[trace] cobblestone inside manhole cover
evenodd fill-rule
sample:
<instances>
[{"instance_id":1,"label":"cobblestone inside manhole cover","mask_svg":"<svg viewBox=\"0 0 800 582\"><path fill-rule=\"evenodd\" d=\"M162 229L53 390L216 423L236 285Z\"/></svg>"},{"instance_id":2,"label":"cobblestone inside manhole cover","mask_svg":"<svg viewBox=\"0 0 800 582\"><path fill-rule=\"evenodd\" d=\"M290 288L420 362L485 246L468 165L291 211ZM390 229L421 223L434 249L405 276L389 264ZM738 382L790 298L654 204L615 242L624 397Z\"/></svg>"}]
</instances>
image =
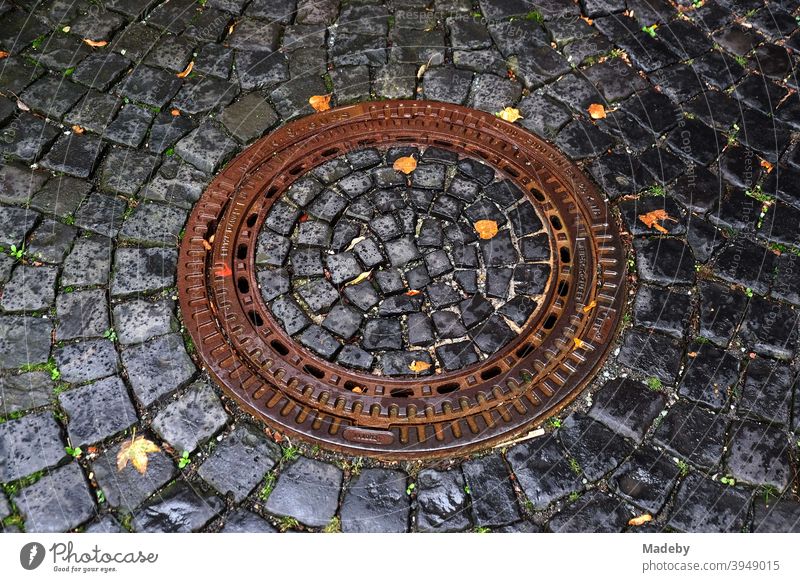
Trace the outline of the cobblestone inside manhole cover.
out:
<instances>
[{"instance_id":1,"label":"cobblestone inside manhole cover","mask_svg":"<svg viewBox=\"0 0 800 582\"><path fill-rule=\"evenodd\" d=\"M554 413L575 397L603 361L620 317L624 293L624 250L603 199L577 168L550 146L525 131L485 113L440 103L385 101L335 109L290 123L250 147L217 177L194 208L182 246L179 276L181 308L201 358L222 386L245 407L282 431L346 452L392 458L459 454L514 437Z\"/></svg>"}]
</instances>

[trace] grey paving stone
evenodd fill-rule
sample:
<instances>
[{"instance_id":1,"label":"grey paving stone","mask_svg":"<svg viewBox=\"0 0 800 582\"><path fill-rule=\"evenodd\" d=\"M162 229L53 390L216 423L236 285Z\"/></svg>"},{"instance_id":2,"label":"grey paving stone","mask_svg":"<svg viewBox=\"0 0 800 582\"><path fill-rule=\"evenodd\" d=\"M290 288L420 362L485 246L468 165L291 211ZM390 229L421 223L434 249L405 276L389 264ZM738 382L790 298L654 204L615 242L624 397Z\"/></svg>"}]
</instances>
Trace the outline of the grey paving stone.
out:
<instances>
[{"instance_id":1,"label":"grey paving stone","mask_svg":"<svg viewBox=\"0 0 800 582\"><path fill-rule=\"evenodd\" d=\"M7 414L39 407L49 404L53 397L54 382L51 378L49 373L44 371L35 371L14 375L8 375L0 376L0 409Z\"/></svg>"},{"instance_id":2,"label":"grey paving stone","mask_svg":"<svg viewBox=\"0 0 800 582\"><path fill-rule=\"evenodd\" d=\"M239 426L221 441L209 458L199 468L197 473L223 495L230 494L237 503L243 500L275 465L280 457L279 451L263 434L245 426Z\"/></svg>"},{"instance_id":3,"label":"grey paving stone","mask_svg":"<svg viewBox=\"0 0 800 582\"><path fill-rule=\"evenodd\" d=\"M136 150L125 148L113 148L107 154L102 165L100 174L101 187L106 190L127 195L135 195L155 171L160 164L160 160L157 156Z\"/></svg>"},{"instance_id":4,"label":"grey paving stone","mask_svg":"<svg viewBox=\"0 0 800 582\"><path fill-rule=\"evenodd\" d=\"M11 278L5 286L0 305L5 312L30 312L46 310L55 302L55 284L58 273L57 267L49 266L36 267L25 265L20 265L13 272Z\"/></svg>"},{"instance_id":5,"label":"grey paving stone","mask_svg":"<svg viewBox=\"0 0 800 582\"><path fill-rule=\"evenodd\" d=\"M119 233L120 239L140 243L158 244L168 246L177 246L180 239L180 234L186 220L187 212L183 209L155 203L139 204L125 221Z\"/></svg>"},{"instance_id":6,"label":"grey paving stone","mask_svg":"<svg viewBox=\"0 0 800 582\"><path fill-rule=\"evenodd\" d=\"M44 75L20 94L20 99L33 110L55 120L60 120L69 109L86 93L84 88L56 74Z\"/></svg>"},{"instance_id":7,"label":"grey paving stone","mask_svg":"<svg viewBox=\"0 0 800 582\"><path fill-rule=\"evenodd\" d=\"M101 289L84 290L71 293L63 293L58 296L56 303L56 313L58 320L56 327L56 340L60 341L78 338L99 337L110 327L109 322L108 310L105 298L105 291Z\"/></svg>"},{"instance_id":8,"label":"grey paving stone","mask_svg":"<svg viewBox=\"0 0 800 582\"><path fill-rule=\"evenodd\" d=\"M287 57L283 53L264 50L237 50L235 56L235 65L243 91L250 91L256 89L267 89L273 87L289 78L289 74Z\"/></svg>"},{"instance_id":9,"label":"grey paving stone","mask_svg":"<svg viewBox=\"0 0 800 582\"><path fill-rule=\"evenodd\" d=\"M40 157L46 148L50 146L59 134L55 126L27 112L23 112L15 119L16 123L7 125L0 133L0 152L5 156L28 163L32 163Z\"/></svg>"},{"instance_id":10,"label":"grey paving stone","mask_svg":"<svg viewBox=\"0 0 800 582\"><path fill-rule=\"evenodd\" d=\"M97 533L101 534L112 533L122 533L126 531L122 527L115 517L110 514L105 514L96 521L87 526L84 530L85 533Z\"/></svg>"},{"instance_id":11,"label":"grey paving stone","mask_svg":"<svg viewBox=\"0 0 800 582\"><path fill-rule=\"evenodd\" d=\"M188 390L175 401L170 403L155 415L152 422L152 428L177 451L193 451L203 442L209 439L226 425L228 417L220 401L208 383L200 381L190 386Z\"/></svg>"},{"instance_id":12,"label":"grey paving stone","mask_svg":"<svg viewBox=\"0 0 800 582\"><path fill-rule=\"evenodd\" d=\"M111 269L113 246L111 240L97 236L92 238L79 237L75 242L70 253L64 262L60 282L61 286L77 286L104 285L108 282Z\"/></svg>"},{"instance_id":13,"label":"grey paving stone","mask_svg":"<svg viewBox=\"0 0 800 582\"><path fill-rule=\"evenodd\" d=\"M49 411L28 415L16 420L10 420L0 425L0 482L11 482L39 471L56 465L66 458L60 427Z\"/></svg>"},{"instance_id":14,"label":"grey paving stone","mask_svg":"<svg viewBox=\"0 0 800 582\"><path fill-rule=\"evenodd\" d=\"M264 519L256 514L240 508L232 513L225 519L225 523L219 533L276 533L277 530Z\"/></svg>"},{"instance_id":15,"label":"grey paving stone","mask_svg":"<svg viewBox=\"0 0 800 582\"><path fill-rule=\"evenodd\" d=\"M173 460L162 451L147 454L148 463L146 472L142 475L130 462L120 471L117 464L117 456L122 446L131 440L126 440L107 449L91 463L92 470L99 487L103 492L109 505L127 512L132 512L156 491L174 478L178 472Z\"/></svg>"},{"instance_id":16,"label":"grey paving stone","mask_svg":"<svg viewBox=\"0 0 800 582\"><path fill-rule=\"evenodd\" d=\"M81 178L87 178L92 173L103 150L103 143L98 137L84 133L84 134L71 133L67 135L62 135L40 162L41 167L54 171Z\"/></svg>"},{"instance_id":17,"label":"grey paving stone","mask_svg":"<svg viewBox=\"0 0 800 582\"><path fill-rule=\"evenodd\" d=\"M612 495L596 490L591 490L564 508L552 518L549 525L553 531L564 533L608 533L621 532L632 516L632 512L622 500Z\"/></svg>"},{"instance_id":18,"label":"grey paving stone","mask_svg":"<svg viewBox=\"0 0 800 582\"><path fill-rule=\"evenodd\" d=\"M323 527L329 523L337 510L339 494L342 482L342 472L333 465L303 457L301 457L281 473L273 490L265 505L265 510L276 515L291 517L310 527Z\"/></svg>"},{"instance_id":19,"label":"grey paving stone","mask_svg":"<svg viewBox=\"0 0 800 582\"><path fill-rule=\"evenodd\" d=\"M649 427L664 407L666 403L664 395L659 392L649 390L644 384L628 379L619 379L609 381L595 394L593 406L588 412L589 416L604 424L622 436L641 442Z\"/></svg>"},{"instance_id":20,"label":"grey paving stone","mask_svg":"<svg viewBox=\"0 0 800 582\"><path fill-rule=\"evenodd\" d=\"M26 209L5 207L0 207L0 234L0 244L7 246L14 245L18 248L22 248L26 236L33 228L40 215L38 212Z\"/></svg>"},{"instance_id":21,"label":"grey paving stone","mask_svg":"<svg viewBox=\"0 0 800 582\"><path fill-rule=\"evenodd\" d=\"M123 217L127 204L122 198L93 191L85 200L75 213L75 225L107 237L115 237L123 221Z\"/></svg>"},{"instance_id":22,"label":"grey paving stone","mask_svg":"<svg viewBox=\"0 0 800 582\"><path fill-rule=\"evenodd\" d=\"M253 92L246 95L224 109L219 117L220 121L233 136L242 143L249 143L259 137L276 124L278 117L271 105L257 92Z\"/></svg>"},{"instance_id":23,"label":"grey paving stone","mask_svg":"<svg viewBox=\"0 0 800 582\"><path fill-rule=\"evenodd\" d=\"M156 248L117 248L115 255L115 265L114 276L111 282L111 292L114 297L153 292L174 285L177 254L176 249Z\"/></svg>"},{"instance_id":24,"label":"grey paving stone","mask_svg":"<svg viewBox=\"0 0 800 582\"><path fill-rule=\"evenodd\" d=\"M238 93L238 87L229 82L211 77L205 77L195 81L185 82L171 104L183 112L191 114L197 114L220 110L230 103Z\"/></svg>"},{"instance_id":25,"label":"grey paving stone","mask_svg":"<svg viewBox=\"0 0 800 582\"><path fill-rule=\"evenodd\" d=\"M565 419L557 434L569 457L576 460L584 476L591 481L596 481L615 468L628 456L633 449L632 445L623 438L599 422L578 413L574 413Z\"/></svg>"},{"instance_id":26,"label":"grey paving stone","mask_svg":"<svg viewBox=\"0 0 800 582\"><path fill-rule=\"evenodd\" d=\"M738 481L746 483L767 485L783 491L791 481L791 471L788 460L789 446L786 434L774 427L745 420L733 424L729 431L729 452L726 463L731 475Z\"/></svg>"},{"instance_id":27,"label":"grey paving stone","mask_svg":"<svg viewBox=\"0 0 800 582\"><path fill-rule=\"evenodd\" d=\"M575 472L567 458L566 453L554 436L548 436L541 439L536 439L513 447L507 453L507 459L523 491L535 510L545 509L553 502L569 494L583 489L580 474Z\"/></svg>"},{"instance_id":28,"label":"grey paving stone","mask_svg":"<svg viewBox=\"0 0 800 582\"><path fill-rule=\"evenodd\" d=\"M128 345L145 341L153 337L177 331L178 323L174 313L174 302L166 299L154 302L143 299L135 299L114 305L114 327L120 344Z\"/></svg>"},{"instance_id":29,"label":"grey paving stone","mask_svg":"<svg viewBox=\"0 0 800 582\"><path fill-rule=\"evenodd\" d=\"M7 316L0 316L0 368L4 369L19 368L27 365L47 362L50 354L50 344L53 325L49 319L24 316Z\"/></svg>"},{"instance_id":30,"label":"grey paving stone","mask_svg":"<svg viewBox=\"0 0 800 582\"><path fill-rule=\"evenodd\" d=\"M170 112L162 111L155 118L150 130L149 140L145 144L148 150L157 153L161 153L171 147L180 139L198 126L197 121L188 116L183 115L173 116Z\"/></svg>"},{"instance_id":31,"label":"grey paving stone","mask_svg":"<svg viewBox=\"0 0 800 582\"><path fill-rule=\"evenodd\" d=\"M175 147L175 152L188 162L204 172L213 173L232 156L239 146L215 124L211 122L205 122L178 142Z\"/></svg>"},{"instance_id":32,"label":"grey paving stone","mask_svg":"<svg viewBox=\"0 0 800 582\"><path fill-rule=\"evenodd\" d=\"M135 396L143 406L149 406L159 399L173 392L191 379L195 372L195 367L185 350L182 337L177 334L169 334L122 350L122 360Z\"/></svg>"},{"instance_id":33,"label":"grey paving stone","mask_svg":"<svg viewBox=\"0 0 800 582\"><path fill-rule=\"evenodd\" d=\"M520 515L515 496L511 484L509 472L501 456L496 454L477 459L464 462L462 468L470 493L472 512L475 524L482 527L503 526L518 520Z\"/></svg>"},{"instance_id":34,"label":"grey paving stone","mask_svg":"<svg viewBox=\"0 0 800 582\"><path fill-rule=\"evenodd\" d=\"M54 348L53 353L62 380L71 383L80 383L87 382L115 374L118 370L119 363L117 353L114 344L108 339L89 339L87 340L70 343Z\"/></svg>"},{"instance_id":35,"label":"grey paving stone","mask_svg":"<svg viewBox=\"0 0 800 582\"><path fill-rule=\"evenodd\" d=\"M21 490L13 500L25 522L26 532L63 532L73 529L95 516L96 510L92 495L78 463L71 463L51 472L32 485ZM58 507L60 511L53 511L53 507Z\"/></svg>"},{"instance_id":36,"label":"grey paving stone","mask_svg":"<svg viewBox=\"0 0 800 582\"><path fill-rule=\"evenodd\" d=\"M54 220L45 219L34 232L28 242L27 248L29 255L43 262L59 264L63 262L64 258L71 248L77 232L76 228Z\"/></svg>"},{"instance_id":37,"label":"grey paving stone","mask_svg":"<svg viewBox=\"0 0 800 582\"><path fill-rule=\"evenodd\" d=\"M711 411L691 403L680 401L671 408L657 429L654 438L656 442L678 455L687 459L691 462L705 468L716 466L721 461L725 440L725 432L728 421L725 417L715 414Z\"/></svg>"},{"instance_id":38,"label":"grey paving stone","mask_svg":"<svg viewBox=\"0 0 800 582\"><path fill-rule=\"evenodd\" d=\"M114 120L108 125L103 133L104 138L115 143L135 148L141 144L152 122L155 115L152 110L133 104L125 104L119 112Z\"/></svg>"},{"instance_id":39,"label":"grey paving stone","mask_svg":"<svg viewBox=\"0 0 800 582\"><path fill-rule=\"evenodd\" d=\"M169 487L150 502L137 511L132 521L132 526L135 531L153 533L186 533L200 530L204 526L224 509L224 502L216 496L208 494L180 480Z\"/></svg>"},{"instance_id":40,"label":"grey paving stone","mask_svg":"<svg viewBox=\"0 0 800 582\"><path fill-rule=\"evenodd\" d=\"M139 65L119 84L117 89L120 94L135 102L143 103L150 106L159 108L165 106L181 86L181 80L166 71L145 65Z\"/></svg>"},{"instance_id":41,"label":"grey paving stone","mask_svg":"<svg viewBox=\"0 0 800 582\"><path fill-rule=\"evenodd\" d=\"M635 451L631 457L617 469L610 479L610 485L615 492L638 507L654 515L661 511L679 475L679 469L669 456L649 445L644 445Z\"/></svg>"},{"instance_id":42,"label":"grey paving stone","mask_svg":"<svg viewBox=\"0 0 800 582\"><path fill-rule=\"evenodd\" d=\"M648 377L655 377L665 384L671 385L675 383L675 375L680 366L682 355L682 347L679 341L668 336L654 332L633 328L626 333L619 357L620 362L641 372Z\"/></svg>"},{"instance_id":43,"label":"grey paving stone","mask_svg":"<svg viewBox=\"0 0 800 582\"><path fill-rule=\"evenodd\" d=\"M176 157L173 157L163 164L155 178L140 191L140 195L144 198L155 201L163 201L184 208L191 208L194 203L200 196L210 178L207 174Z\"/></svg>"},{"instance_id":44,"label":"grey paving stone","mask_svg":"<svg viewBox=\"0 0 800 582\"><path fill-rule=\"evenodd\" d=\"M46 213L64 217L74 213L90 190L92 186L89 182L68 176L57 176L50 179L40 191L31 199L31 207Z\"/></svg>"},{"instance_id":45,"label":"grey paving stone","mask_svg":"<svg viewBox=\"0 0 800 582\"><path fill-rule=\"evenodd\" d=\"M463 475L460 470L456 468L448 471L440 471L433 469L424 469L418 474L416 483L417 503L416 523L418 531L427 532L449 532L464 531L470 527L467 490Z\"/></svg>"},{"instance_id":46,"label":"grey paving stone","mask_svg":"<svg viewBox=\"0 0 800 582\"><path fill-rule=\"evenodd\" d=\"M39 171L33 171L24 166L11 163L4 163L0 168L0 202L10 204L25 204L31 199L34 194L40 190L47 180L49 176L45 172Z\"/></svg>"},{"instance_id":47,"label":"grey paving stone","mask_svg":"<svg viewBox=\"0 0 800 582\"><path fill-rule=\"evenodd\" d=\"M137 421L137 416L125 386L118 375L63 392L59 396L59 402L69 417L67 428L73 446L97 443L130 427Z\"/></svg>"},{"instance_id":48,"label":"grey paving stone","mask_svg":"<svg viewBox=\"0 0 800 582\"><path fill-rule=\"evenodd\" d=\"M784 498L777 500L773 499L766 503L763 499L756 499L754 506L754 511L752 531L758 533L797 533L800 529L800 505L793 500Z\"/></svg>"},{"instance_id":49,"label":"grey paving stone","mask_svg":"<svg viewBox=\"0 0 800 582\"><path fill-rule=\"evenodd\" d=\"M345 493L341 510L341 524L343 532L369 533L373 532L396 533L408 531L408 522L410 510L410 501L406 492L407 476L404 472L377 468L379 469L364 469L351 483Z\"/></svg>"},{"instance_id":50,"label":"grey paving stone","mask_svg":"<svg viewBox=\"0 0 800 582\"><path fill-rule=\"evenodd\" d=\"M751 494L739 488L725 486L696 473L692 473L683 480L676 495L673 509L668 522L669 526L679 531L716 533L741 532L747 523Z\"/></svg>"}]
</instances>

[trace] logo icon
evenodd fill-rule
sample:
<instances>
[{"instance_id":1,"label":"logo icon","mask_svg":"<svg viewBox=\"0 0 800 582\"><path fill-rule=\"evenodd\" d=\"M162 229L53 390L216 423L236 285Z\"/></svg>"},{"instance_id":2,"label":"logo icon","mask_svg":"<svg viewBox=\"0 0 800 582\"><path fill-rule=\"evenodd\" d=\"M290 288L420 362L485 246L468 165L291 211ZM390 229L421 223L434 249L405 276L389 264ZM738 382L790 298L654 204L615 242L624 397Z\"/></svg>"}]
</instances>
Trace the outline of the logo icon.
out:
<instances>
[{"instance_id":1,"label":"logo icon","mask_svg":"<svg viewBox=\"0 0 800 582\"><path fill-rule=\"evenodd\" d=\"M39 567L42 563L45 557L45 548L41 543L35 542L29 542L23 546L20 552L20 562L23 568L27 570L33 570Z\"/></svg>"}]
</instances>

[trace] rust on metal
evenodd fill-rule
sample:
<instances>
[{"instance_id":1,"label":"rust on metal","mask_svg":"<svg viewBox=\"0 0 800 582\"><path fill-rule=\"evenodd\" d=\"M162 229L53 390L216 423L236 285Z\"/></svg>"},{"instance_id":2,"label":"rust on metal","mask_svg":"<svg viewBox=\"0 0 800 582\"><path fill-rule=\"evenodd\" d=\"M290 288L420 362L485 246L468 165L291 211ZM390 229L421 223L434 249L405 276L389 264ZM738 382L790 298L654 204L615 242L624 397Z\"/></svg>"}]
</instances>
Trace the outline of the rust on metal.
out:
<instances>
[{"instance_id":1,"label":"rust on metal","mask_svg":"<svg viewBox=\"0 0 800 582\"><path fill-rule=\"evenodd\" d=\"M574 399L604 361L619 322L625 294L625 252L613 218L595 185L571 162L542 139L495 116L456 105L419 101L382 101L335 108L287 124L245 150L215 178L192 210L180 250L178 280L181 314L205 366L226 392L252 413L282 432L346 453L388 459L437 457L463 454L510 439L531 429ZM348 366L297 340L262 294L256 257L260 236L273 209L294 183L329 161L370 147L384 152L399 145L438 149L493 167L498 179L509 180L533 206L546 234L548 277L536 299L536 309L500 349L477 350L473 364L450 370L435 358L444 342L427 348L432 357L423 366L413 362L409 374L385 373L388 368ZM298 303L309 312L312 325L322 321L298 295ZM306 217L303 213L286 233L291 239ZM345 285L333 286L342 294Z\"/></svg>"}]
</instances>

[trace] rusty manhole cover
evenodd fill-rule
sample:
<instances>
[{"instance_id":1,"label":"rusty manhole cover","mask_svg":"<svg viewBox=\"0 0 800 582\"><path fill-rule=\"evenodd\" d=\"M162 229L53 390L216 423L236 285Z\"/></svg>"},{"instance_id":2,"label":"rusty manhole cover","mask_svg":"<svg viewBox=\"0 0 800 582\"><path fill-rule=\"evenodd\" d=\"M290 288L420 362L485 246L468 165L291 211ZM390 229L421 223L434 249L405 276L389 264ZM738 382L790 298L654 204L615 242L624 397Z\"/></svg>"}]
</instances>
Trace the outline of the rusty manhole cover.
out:
<instances>
[{"instance_id":1,"label":"rusty manhole cover","mask_svg":"<svg viewBox=\"0 0 800 582\"><path fill-rule=\"evenodd\" d=\"M463 453L503 441L532 427L570 402L601 365L619 322L624 294L624 249L603 199L579 169L538 137L491 115L454 105L421 101L383 101L338 108L292 122L248 148L215 179L193 209L182 244L178 275L181 310L200 357L223 388L253 413L280 430L344 452L388 458L430 457ZM413 157L418 166L407 175L394 169L397 159Z\"/></svg>"}]
</instances>

